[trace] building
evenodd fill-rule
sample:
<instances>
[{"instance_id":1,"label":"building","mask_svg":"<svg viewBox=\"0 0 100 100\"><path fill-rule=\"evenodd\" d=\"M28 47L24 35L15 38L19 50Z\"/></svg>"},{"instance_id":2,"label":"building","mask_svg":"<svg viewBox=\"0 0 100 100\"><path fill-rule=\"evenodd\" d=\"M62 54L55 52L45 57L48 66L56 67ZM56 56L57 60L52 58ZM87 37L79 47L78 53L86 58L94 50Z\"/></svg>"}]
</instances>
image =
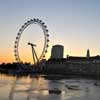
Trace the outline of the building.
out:
<instances>
[{"instance_id":1,"label":"building","mask_svg":"<svg viewBox=\"0 0 100 100\"><path fill-rule=\"evenodd\" d=\"M90 55L90 50L88 49L87 51L87 55L86 55L89 59Z\"/></svg>"},{"instance_id":2,"label":"building","mask_svg":"<svg viewBox=\"0 0 100 100\"><path fill-rule=\"evenodd\" d=\"M60 45L55 45L52 47L51 54L51 59L62 59L63 58L64 50L64 46Z\"/></svg>"},{"instance_id":3,"label":"building","mask_svg":"<svg viewBox=\"0 0 100 100\"><path fill-rule=\"evenodd\" d=\"M88 48L87 53L88 54L84 57L74 56L69 56L68 54L67 58L63 58L63 46L59 45L56 45L52 47L52 49L51 58L47 61L46 61L45 65L43 69L44 69L44 73L45 72L48 74L58 74L73 75L86 77L90 76L93 77L91 76L96 77L100 77L100 57L99 55L95 56L90 56L90 52Z\"/></svg>"}]
</instances>

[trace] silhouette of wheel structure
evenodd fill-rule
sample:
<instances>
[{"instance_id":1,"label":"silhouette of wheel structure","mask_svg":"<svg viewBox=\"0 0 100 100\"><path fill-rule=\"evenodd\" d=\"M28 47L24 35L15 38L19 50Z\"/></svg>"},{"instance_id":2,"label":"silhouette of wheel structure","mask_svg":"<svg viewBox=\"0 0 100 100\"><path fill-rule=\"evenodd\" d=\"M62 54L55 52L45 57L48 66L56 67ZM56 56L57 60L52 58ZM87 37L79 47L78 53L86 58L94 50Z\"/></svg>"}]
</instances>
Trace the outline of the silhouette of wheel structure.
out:
<instances>
[{"instance_id":1,"label":"silhouette of wheel structure","mask_svg":"<svg viewBox=\"0 0 100 100\"><path fill-rule=\"evenodd\" d=\"M17 63L23 65L23 62L19 54L19 49L20 39L22 35L22 34L27 27L32 24L36 24L39 25L43 32L44 36L43 42L44 40L43 48L40 55L37 57L36 50L35 52L34 46L35 46L37 45L29 42L28 41L28 46L29 44L32 48L33 60L34 63L40 62L43 58L44 59L47 52L47 50L49 46L49 36L47 27L43 21L38 19L34 19L36 18L32 19L31 19L27 21L27 22L22 25L17 34L16 39L14 45L14 53L15 59Z\"/></svg>"}]
</instances>

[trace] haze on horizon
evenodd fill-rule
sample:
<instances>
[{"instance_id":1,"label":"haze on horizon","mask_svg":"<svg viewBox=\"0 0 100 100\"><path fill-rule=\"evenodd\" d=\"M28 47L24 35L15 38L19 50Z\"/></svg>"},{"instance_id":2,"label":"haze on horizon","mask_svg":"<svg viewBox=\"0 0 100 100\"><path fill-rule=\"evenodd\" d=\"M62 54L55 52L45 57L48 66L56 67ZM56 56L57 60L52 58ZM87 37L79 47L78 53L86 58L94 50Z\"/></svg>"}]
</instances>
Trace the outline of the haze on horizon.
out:
<instances>
[{"instance_id":1,"label":"haze on horizon","mask_svg":"<svg viewBox=\"0 0 100 100\"><path fill-rule=\"evenodd\" d=\"M59 44L64 45L64 49L65 51L64 56L65 58L67 54L74 56L86 56L86 51L89 47L92 56L96 55L100 55L100 44L99 46L100 38L100 0L1 0L0 3L0 63L14 62L15 61L14 58L13 48L16 35L21 26L22 25L28 20L34 18L38 18L44 21L46 24L49 30L50 36L50 45L49 52L47 56L48 59L50 56L51 49L52 45ZM31 35L25 35L27 36L31 39ZM38 37L38 34L32 35ZM25 50L24 46L22 46L23 48L23 50Z\"/></svg>"}]
</instances>

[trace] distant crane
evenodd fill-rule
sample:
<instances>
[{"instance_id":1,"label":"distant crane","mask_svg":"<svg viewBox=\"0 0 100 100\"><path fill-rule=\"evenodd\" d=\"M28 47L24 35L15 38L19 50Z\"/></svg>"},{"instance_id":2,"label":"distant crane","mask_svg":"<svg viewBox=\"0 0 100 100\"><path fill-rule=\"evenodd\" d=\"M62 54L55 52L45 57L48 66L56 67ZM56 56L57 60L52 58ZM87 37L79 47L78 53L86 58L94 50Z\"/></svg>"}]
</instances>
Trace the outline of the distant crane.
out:
<instances>
[{"instance_id":1,"label":"distant crane","mask_svg":"<svg viewBox=\"0 0 100 100\"><path fill-rule=\"evenodd\" d=\"M36 64L36 62L37 62L38 64L39 60L34 48L36 45L37 44L33 44L29 42L28 41L28 45L30 45L32 49L32 52L34 64ZM37 60L37 61L36 61L36 60Z\"/></svg>"}]
</instances>

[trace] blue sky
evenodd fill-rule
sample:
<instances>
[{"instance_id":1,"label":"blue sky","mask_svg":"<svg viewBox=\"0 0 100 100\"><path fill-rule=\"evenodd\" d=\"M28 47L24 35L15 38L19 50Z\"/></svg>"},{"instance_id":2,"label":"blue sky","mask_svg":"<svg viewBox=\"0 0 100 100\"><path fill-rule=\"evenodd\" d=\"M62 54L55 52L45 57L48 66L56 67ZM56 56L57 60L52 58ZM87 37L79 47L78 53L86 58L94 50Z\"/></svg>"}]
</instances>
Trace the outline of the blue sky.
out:
<instances>
[{"instance_id":1,"label":"blue sky","mask_svg":"<svg viewBox=\"0 0 100 100\"><path fill-rule=\"evenodd\" d=\"M51 46L56 44L60 44L64 45L65 49L65 51L64 56L68 55L67 54L76 56L76 55L80 56L84 56L86 55L86 51L89 47L91 51L91 55L95 55L100 54L100 44L99 46L100 38L100 12L100 0L0 0L0 62L12 62L14 61L13 52L13 47L15 39L15 38L20 27L28 20L32 18L37 18L41 19L45 22L48 27L50 35L50 40L51 40L50 44ZM50 53L50 48L49 50L49 55Z\"/></svg>"}]
</instances>

